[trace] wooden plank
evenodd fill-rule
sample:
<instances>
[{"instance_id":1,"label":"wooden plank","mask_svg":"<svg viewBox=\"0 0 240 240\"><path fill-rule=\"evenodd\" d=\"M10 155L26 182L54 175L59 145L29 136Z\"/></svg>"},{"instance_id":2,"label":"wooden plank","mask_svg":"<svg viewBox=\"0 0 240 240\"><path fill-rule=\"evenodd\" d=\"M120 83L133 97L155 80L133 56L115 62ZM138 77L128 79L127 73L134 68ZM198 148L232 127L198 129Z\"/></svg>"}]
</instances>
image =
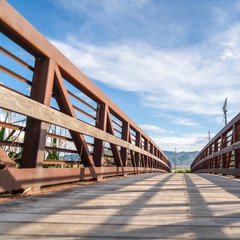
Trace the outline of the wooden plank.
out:
<instances>
[{"instance_id":1,"label":"wooden plank","mask_svg":"<svg viewBox=\"0 0 240 240\"><path fill-rule=\"evenodd\" d=\"M31 223L31 222L38 223L46 223L53 224L51 223L66 224L89 224L94 225L98 224L119 225L120 228L122 225L126 225L126 223L129 219L129 216L113 216L109 217L108 215L103 216L89 215L77 215L73 214L70 218L68 214L33 214L35 213L30 214L20 213L22 214L10 213L2 213L1 216L0 223L4 222L8 222ZM169 225L176 226L199 226L204 227L211 226L220 227L229 226L236 227L240 227L240 223L238 222L238 218L224 217L213 218L211 217L204 217L198 218L178 216L169 218L165 216L131 216L131 220L128 224L128 226L134 225L155 226Z\"/></svg>"},{"instance_id":2,"label":"wooden plank","mask_svg":"<svg viewBox=\"0 0 240 240\"><path fill-rule=\"evenodd\" d=\"M240 188L239 181L219 176L202 174L148 174L114 180L91 185L83 186L38 196L18 199L14 201L0 203L0 233L2 239L20 238L25 239L33 237L35 239L42 238L55 239L60 238L123 239L238 239L240 234Z\"/></svg>"},{"instance_id":3,"label":"wooden plank","mask_svg":"<svg viewBox=\"0 0 240 240\"><path fill-rule=\"evenodd\" d=\"M107 142L110 142L119 146L121 146L140 153L155 159L160 162L164 165L169 169L170 169L167 164L155 156L144 150L136 146L114 136L101 130L80 121L58 111L50 108L32 100L18 94L10 91L0 86L0 93L1 97L0 102L0 107L19 113L26 115L33 118L60 126L76 132L80 132L83 134L97 138Z\"/></svg>"}]
</instances>

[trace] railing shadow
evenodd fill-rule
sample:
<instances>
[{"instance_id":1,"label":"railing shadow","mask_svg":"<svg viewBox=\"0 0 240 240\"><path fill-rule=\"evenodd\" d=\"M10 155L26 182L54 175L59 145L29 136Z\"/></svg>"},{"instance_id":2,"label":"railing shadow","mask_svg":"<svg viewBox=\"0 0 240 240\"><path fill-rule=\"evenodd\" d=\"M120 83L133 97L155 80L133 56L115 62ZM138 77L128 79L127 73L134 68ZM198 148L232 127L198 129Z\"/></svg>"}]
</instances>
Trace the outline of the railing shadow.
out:
<instances>
[{"instance_id":1,"label":"railing shadow","mask_svg":"<svg viewBox=\"0 0 240 240\"><path fill-rule=\"evenodd\" d=\"M69 199L70 202L69 207L65 206L66 209L75 211L83 209L87 210L91 209L83 205L87 202L98 198L100 194L90 194L91 196L89 198L89 193L94 193L98 192L102 189L106 192L112 193L113 190L117 191L126 186L126 185L119 183L119 180L111 180L112 188L107 189L106 191L105 182L101 182L91 185L81 186L77 188L61 190L60 192L53 192L45 194L38 196L30 196L26 199L22 198L7 202L0 203L0 218L0 222L7 221L6 217L10 215L8 214L14 213L16 221L20 221L19 228L24 225L29 221L32 222L37 222L41 221L41 218L44 218L48 215L60 214L63 209L61 205L61 199ZM137 183L143 180L151 178L153 174L145 174L135 177L131 177L131 184ZM28 220L19 219L18 217L24 213L29 214ZM73 208L71 201L73 199L77 200L75 206ZM101 207L97 206L93 210L101 209ZM109 206L103 206L104 209L109 209ZM84 193L86 193L88 197L84 197ZM6 234L11 234L6 230ZM82 206L79 206L79 201ZM51 202L53 198L54 202ZM0 228L1 230L1 223Z\"/></svg>"},{"instance_id":2,"label":"railing shadow","mask_svg":"<svg viewBox=\"0 0 240 240\"><path fill-rule=\"evenodd\" d=\"M64 190L57 193L51 193L35 197L30 197L27 203L22 199L2 204L0 204L0 219L5 219L6 224L3 226L0 222L0 233L18 235L15 233L19 230L21 235L21 228L27 224L42 223L47 228L46 232L40 232L36 230L36 234L33 236L33 232L26 232L21 236L33 237L57 238L58 237L75 239L108 238L137 238L141 239L162 238L185 238L200 239L217 236L223 239L228 239L229 236L222 229L222 218L237 218L230 221L229 225L239 222L239 217L240 213L238 210L231 213L216 215L216 206L218 209L219 202L207 201L201 191L201 188L211 190L211 186L196 183L195 178L199 179L203 178L209 180L207 177L191 174L146 174L132 177L113 180L107 183L103 182L92 185L83 186L78 188ZM167 202L163 200L164 196L160 194L161 198L157 199L158 194L163 190L167 194L171 191L177 193L174 201ZM13 213L18 224L16 230L10 229L11 224L7 227L7 218L13 216ZM101 223L90 223L87 218L92 216L102 218ZM144 220L136 224L136 216L144 216L148 215L149 223ZM187 187L179 187L177 182L173 187L170 183L173 181L181 180ZM168 217L178 217L170 223L168 223ZM65 229L53 230L56 226L64 226ZM128 203L121 202L124 197L129 197ZM159 217L163 221L156 223L155 217ZM230 202L222 200L221 204L229 204ZM85 219L78 222L74 220L81 218ZM133 187L134 185L138 185L134 191ZM19 219L20 216L24 216L24 219ZM154 196L156 201L151 201ZM63 223L63 217L67 217ZM182 201L186 198L189 201ZM184 217L181 220L181 213ZM185 196L182 200L180 196ZM217 223L217 225L212 225L212 223ZM161 218L164 213L165 217ZM56 215L53 222L54 215Z\"/></svg>"},{"instance_id":3,"label":"railing shadow","mask_svg":"<svg viewBox=\"0 0 240 240\"><path fill-rule=\"evenodd\" d=\"M188 191L189 204L191 213L194 218L198 218L199 217L198 213L199 209L198 207L199 205L195 205L196 201L196 198L199 204L201 203L201 211L207 212L208 213L208 217L213 217L213 215L210 208L209 209L209 205L205 200L198 188L198 187L189 176L190 175L184 174L186 184L189 190ZM227 238L227 237L223 231L219 228L220 233L226 240ZM203 235L198 233L200 232L196 232L196 235L197 239L201 239ZM190 190L192 188L196 189L195 190L195 196L191 195Z\"/></svg>"}]
</instances>

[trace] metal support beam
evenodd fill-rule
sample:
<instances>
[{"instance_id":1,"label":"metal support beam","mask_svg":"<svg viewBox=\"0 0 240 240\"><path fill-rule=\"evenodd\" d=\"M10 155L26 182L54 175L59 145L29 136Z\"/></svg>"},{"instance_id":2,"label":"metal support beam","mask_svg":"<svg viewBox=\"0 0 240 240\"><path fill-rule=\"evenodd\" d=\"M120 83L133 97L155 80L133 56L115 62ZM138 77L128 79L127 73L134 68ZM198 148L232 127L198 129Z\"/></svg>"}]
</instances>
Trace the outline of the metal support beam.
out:
<instances>
[{"instance_id":1,"label":"metal support beam","mask_svg":"<svg viewBox=\"0 0 240 240\"><path fill-rule=\"evenodd\" d=\"M54 95L61 111L76 119L77 119L75 112L70 100L69 96L65 87L63 81L61 74L57 66L56 68L54 85L53 92L54 90ZM70 131L72 138L85 167L94 167L95 165L91 155L88 149L88 147L85 140L83 135L72 131Z\"/></svg>"},{"instance_id":2,"label":"metal support beam","mask_svg":"<svg viewBox=\"0 0 240 240\"><path fill-rule=\"evenodd\" d=\"M27 120L25 134L22 159L21 162L21 168L29 168L42 167L43 164L45 145L47 128L48 124L44 122L28 117ZM50 106L50 104L52 93L54 74L55 63L51 60L47 58L36 58L35 64L32 84L30 98L34 100L47 106Z\"/></svg>"},{"instance_id":3,"label":"metal support beam","mask_svg":"<svg viewBox=\"0 0 240 240\"><path fill-rule=\"evenodd\" d=\"M221 137L221 150L225 148L226 146L226 136L224 133ZM226 164L227 158L226 153L224 153L221 155L222 163L222 168L226 168Z\"/></svg>"},{"instance_id":4,"label":"metal support beam","mask_svg":"<svg viewBox=\"0 0 240 240\"><path fill-rule=\"evenodd\" d=\"M116 144L110 143L111 148L114 159L116 166L118 166L122 167L122 171L123 169L123 165L120 153L118 149L118 146ZM107 132L113 135L114 136L115 136L111 118L109 109L107 109Z\"/></svg>"},{"instance_id":5,"label":"metal support beam","mask_svg":"<svg viewBox=\"0 0 240 240\"><path fill-rule=\"evenodd\" d=\"M100 167L102 165L104 158L104 145L105 147L104 141L100 139L94 138L94 145L93 156L94 162L96 167ZM98 103L96 117L96 121L95 126L100 129L104 131L106 131L107 121L107 114L106 105L103 103Z\"/></svg>"},{"instance_id":6,"label":"metal support beam","mask_svg":"<svg viewBox=\"0 0 240 240\"><path fill-rule=\"evenodd\" d=\"M129 123L125 122L123 122L122 129L122 139L128 142L129 142L129 132L130 130ZM127 166L128 154L128 149L121 147L121 157L123 165L123 166Z\"/></svg>"},{"instance_id":7,"label":"metal support beam","mask_svg":"<svg viewBox=\"0 0 240 240\"><path fill-rule=\"evenodd\" d=\"M149 152L149 143L148 139L144 139L144 150L148 152ZM144 167L147 167L148 165L148 156L145 155L144 158Z\"/></svg>"},{"instance_id":8,"label":"metal support beam","mask_svg":"<svg viewBox=\"0 0 240 240\"><path fill-rule=\"evenodd\" d=\"M134 167L136 167L136 163L135 156L133 150L130 150L132 165ZM128 131L129 137L129 141L132 145L131 133L129 128L129 133Z\"/></svg>"},{"instance_id":9,"label":"metal support beam","mask_svg":"<svg viewBox=\"0 0 240 240\"><path fill-rule=\"evenodd\" d=\"M136 146L140 148L141 148L141 134L138 132L136 132ZM139 167L140 165L140 154L137 152L135 152L135 156L136 166Z\"/></svg>"},{"instance_id":10,"label":"metal support beam","mask_svg":"<svg viewBox=\"0 0 240 240\"><path fill-rule=\"evenodd\" d=\"M234 152L234 165L235 169L236 169L240 168L240 149L235 149ZM240 141L240 137L238 133L237 135L238 132L236 131L239 130L240 124L238 123L239 124L234 124L233 127L233 133L232 131L233 139L233 143L235 143L239 141Z\"/></svg>"}]
</instances>

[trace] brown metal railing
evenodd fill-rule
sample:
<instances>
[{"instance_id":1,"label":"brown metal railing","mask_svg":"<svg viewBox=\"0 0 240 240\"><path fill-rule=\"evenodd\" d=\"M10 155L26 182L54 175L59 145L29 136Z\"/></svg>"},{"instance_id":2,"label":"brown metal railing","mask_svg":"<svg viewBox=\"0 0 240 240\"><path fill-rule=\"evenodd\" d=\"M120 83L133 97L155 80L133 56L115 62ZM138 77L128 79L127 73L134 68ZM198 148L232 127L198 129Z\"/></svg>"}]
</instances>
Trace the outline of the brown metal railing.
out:
<instances>
[{"instance_id":1,"label":"brown metal railing","mask_svg":"<svg viewBox=\"0 0 240 240\"><path fill-rule=\"evenodd\" d=\"M232 175L238 177L240 176L240 114L239 114L230 122L204 147L195 159L191 165L191 171L201 173L211 173L227 175Z\"/></svg>"},{"instance_id":2,"label":"brown metal railing","mask_svg":"<svg viewBox=\"0 0 240 240\"><path fill-rule=\"evenodd\" d=\"M159 148L139 126L134 122L110 99L91 81L42 35L4 0L0 4L0 27L3 46L0 46L0 53L7 59L0 64L1 73L0 86L0 112L9 115L14 114L15 119L9 118L5 121L1 120L0 125L2 134L6 128L10 134L7 138L3 133L0 142L0 192L18 189L33 188L39 189L39 187L46 185L93 178L101 179L103 177L118 175L134 174L152 172L170 172L171 166L167 158ZM10 64L10 60L15 62Z\"/></svg>"}]
</instances>

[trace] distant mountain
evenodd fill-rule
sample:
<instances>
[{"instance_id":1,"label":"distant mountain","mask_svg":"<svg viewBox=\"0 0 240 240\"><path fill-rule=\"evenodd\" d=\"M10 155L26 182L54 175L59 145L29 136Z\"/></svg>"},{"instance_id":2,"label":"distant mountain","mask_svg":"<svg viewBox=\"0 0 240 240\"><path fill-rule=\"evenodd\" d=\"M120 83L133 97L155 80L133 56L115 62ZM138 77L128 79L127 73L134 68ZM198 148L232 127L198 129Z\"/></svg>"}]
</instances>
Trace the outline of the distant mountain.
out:
<instances>
[{"instance_id":1,"label":"distant mountain","mask_svg":"<svg viewBox=\"0 0 240 240\"><path fill-rule=\"evenodd\" d=\"M177 152L176 155L176 168L179 169L183 169L187 168L189 169L191 164L195 158L198 154L200 152L196 151L193 151L195 152ZM165 155L166 155L170 162L172 166L172 169L174 169L175 163L175 152L173 151L163 151Z\"/></svg>"}]
</instances>

